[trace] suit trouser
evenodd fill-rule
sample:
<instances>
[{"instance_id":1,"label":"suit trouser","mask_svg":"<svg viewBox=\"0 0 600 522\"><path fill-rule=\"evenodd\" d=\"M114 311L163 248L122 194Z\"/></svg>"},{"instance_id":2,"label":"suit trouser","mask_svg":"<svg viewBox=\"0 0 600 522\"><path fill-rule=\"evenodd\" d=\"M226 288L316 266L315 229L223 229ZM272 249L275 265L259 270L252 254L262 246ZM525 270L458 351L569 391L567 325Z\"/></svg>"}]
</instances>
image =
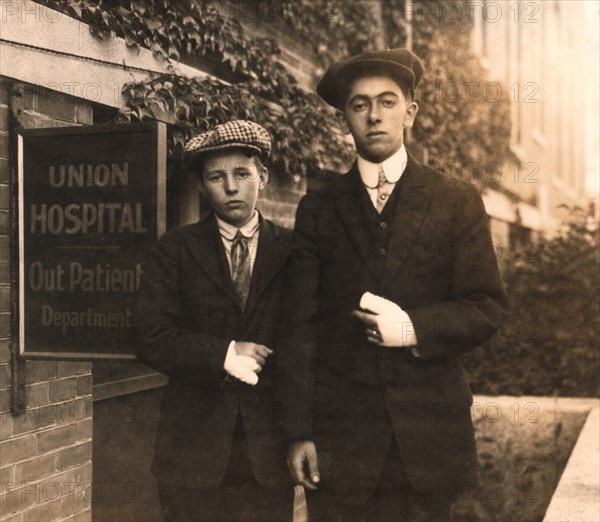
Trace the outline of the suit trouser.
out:
<instances>
[{"instance_id":1,"label":"suit trouser","mask_svg":"<svg viewBox=\"0 0 600 522\"><path fill-rule=\"evenodd\" d=\"M164 480L160 478L157 483L164 522L283 522L292 521L294 490L292 485L286 488L268 490L260 486L256 480L249 459L242 422L238 417L233 439L230 459L223 479L218 488L209 490L192 487L176 480Z\"/></svg>"},{"instance_id":2,"label":"suit trouser","mask_svg":"<svg viewBox=\"0 0 600 522\"><path fill-rule=\"evenodd\" d=\"M333 492L326 488L314 492L306 491L309 518L311 522L448 522L450 518L450 513L455 497L448 498L433 494L419 494L414 491L406 477L395 440L392 438L383 471L377 486L372 496L365 505L353 505L343 502L336 498Z\"/></svg>"}]
</instances>

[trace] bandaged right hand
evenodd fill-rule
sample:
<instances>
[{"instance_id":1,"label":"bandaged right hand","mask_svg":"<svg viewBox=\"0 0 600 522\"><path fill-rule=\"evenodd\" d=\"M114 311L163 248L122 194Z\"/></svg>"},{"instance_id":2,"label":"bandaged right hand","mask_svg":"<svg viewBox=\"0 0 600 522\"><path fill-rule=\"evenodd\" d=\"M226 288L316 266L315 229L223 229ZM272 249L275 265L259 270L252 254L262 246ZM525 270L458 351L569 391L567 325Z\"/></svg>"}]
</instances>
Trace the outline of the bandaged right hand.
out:
<instances>
[{"instance_id":1,"label":"bandaged right hand","mask_svg":"<svg viewBox=\"0 0 600 522\"><path fill-rule=\"evenodd\" d=\"M227 373L247 384L255 386L258 382L258 373L261 371L266 359L273 351L261 345L254 343L232 341L229 345L224 364L224 368Z\"/></svg>"}]
</instances>

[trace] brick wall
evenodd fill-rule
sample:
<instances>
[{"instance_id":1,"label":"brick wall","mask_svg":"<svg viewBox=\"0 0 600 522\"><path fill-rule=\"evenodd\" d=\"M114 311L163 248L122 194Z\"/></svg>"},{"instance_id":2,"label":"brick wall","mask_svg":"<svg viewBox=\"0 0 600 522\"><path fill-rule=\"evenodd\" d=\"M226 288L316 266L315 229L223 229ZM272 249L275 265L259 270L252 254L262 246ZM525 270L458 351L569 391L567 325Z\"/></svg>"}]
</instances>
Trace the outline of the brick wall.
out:
<instances>
[{"instance_id":1,"label":"brick wall","mask_svg":"<svg viewBox=\"0 0 600 522\"><path fill-rule=\"evenodd\" d=\"M9 189L16 179L11 153L16 138L11 127L11 114L23 128L73 125L77 123L88 124L92 122L92 107L84 102L63 95L21 84L12 84L5 78L0 78L0 366L0 522L91 521L92 441L92 380L90 363L56 361L28 361L18 366L16 370L25 372L26 411L18 416L11 411L10 392L11 383L16 382L16 375L11 375L10 314L10 285L11 277L10 254Z\"/></svg>"},{"instance_id":2,"label":"brick wall","mask_svg":"<svg viewBox=\"0 0 600 522\"><path fill-rule=\"evenodd\" d=\"M301 187L296 189L290 188L283 188L275 186L272 181L260 194L260 197L257 203L257 207L263 215L265 217L284 227L293 228L295 220L296 209L299 201L306 191Z\"/></svg>"}]
</instances>

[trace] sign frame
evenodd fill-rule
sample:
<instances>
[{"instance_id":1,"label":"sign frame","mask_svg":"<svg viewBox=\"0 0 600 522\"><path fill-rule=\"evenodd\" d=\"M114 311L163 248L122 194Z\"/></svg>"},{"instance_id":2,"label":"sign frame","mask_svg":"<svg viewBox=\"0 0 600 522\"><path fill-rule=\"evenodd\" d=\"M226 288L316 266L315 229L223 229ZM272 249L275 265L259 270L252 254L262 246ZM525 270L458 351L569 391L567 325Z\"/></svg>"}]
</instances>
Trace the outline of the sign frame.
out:
<instances>
[{"instance_id":1,"label":"sign frame","mask_svg":"<svg viewBox=\"0 0 600 522\"><path fill-rule=\"evenodd\" d=\"M152 150L155 154L156 174L154 193L156 200L156 209L153 209L153 216L156 221L156 233L155 242L166 230L166 178L167 164L166 123L154 121L124 124L81 126L72 126L53 128L19 129L17 139L17 182L18 188L16 198L16 235L18 239L16 257L18 291L17 295L18 303L13 307L17 316L17 342L18 350L17 357L21 360L103 361L128 362L140 362L134 353L109 353L62 351L27 351L25 343L26 310L25 293L25 219L24 210L25 196L24 192L25 172L25 142L28 138L82 136L88 137L97 135L105 137L110 134L117 135L132 133L149 133L149 141L153 146Z\"/></svg>"}]
</instances>

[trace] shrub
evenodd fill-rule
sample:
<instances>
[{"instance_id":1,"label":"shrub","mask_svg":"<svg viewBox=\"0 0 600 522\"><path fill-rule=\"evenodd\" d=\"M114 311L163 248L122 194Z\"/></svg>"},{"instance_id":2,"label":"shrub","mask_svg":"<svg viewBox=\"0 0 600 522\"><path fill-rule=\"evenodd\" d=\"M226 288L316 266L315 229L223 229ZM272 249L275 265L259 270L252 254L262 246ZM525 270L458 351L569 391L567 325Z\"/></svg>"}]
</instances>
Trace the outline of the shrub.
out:
<instances>
[{"instance_id":1,"label":"shrub","mask_svg":"<svg viewBox=\"0 0 600 522\"><path fill-rule=\"evenodd\" d=\"M571 210L571 219L565 223L557 236L541 242L533 248L518 248L504 267L504 279L511 302L511 313L498 335L488 343L465 356L464 363L472 377L472 388L479 393L520 395L599 396L599 385L600 279L599 224L593 207L587 212L577 208Z\"/></svg>"}]
</instances>

